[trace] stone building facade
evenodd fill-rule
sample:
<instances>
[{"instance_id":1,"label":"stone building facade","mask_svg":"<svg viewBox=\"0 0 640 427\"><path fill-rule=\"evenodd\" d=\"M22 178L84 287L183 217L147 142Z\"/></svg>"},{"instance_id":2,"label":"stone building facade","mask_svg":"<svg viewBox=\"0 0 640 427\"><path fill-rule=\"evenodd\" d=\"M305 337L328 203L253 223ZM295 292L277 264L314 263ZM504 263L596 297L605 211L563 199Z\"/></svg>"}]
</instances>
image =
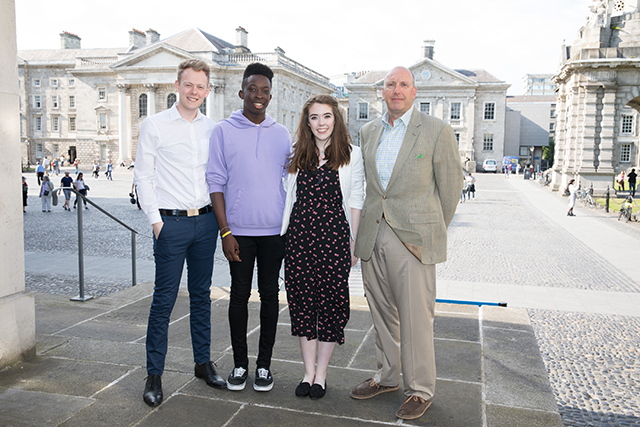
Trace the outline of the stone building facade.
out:
<instances>
[{"instance_id":1,"label":"stone building facade","mask_svg":"<svg viewBox=\"0 0 640 427\"><path fill-rule=\"evenodd\" d=\"M427 40L423 49L423 59L408 68L414 73L417 92L414 106L420 110L443 120L452 126L458 140L461 161L467 169L474 170L481 167L484 159L495 159L500 161L504 155L506 102L506 92L510 85L498 79L484 70L476 69L467 69L454 70L446 67L433 59L435 41ZM387 71L371 71L359 75L353 74L344 86L348 92L349 108L349 130L352 138L359 145L359 129L368 122L382 116L387 109L382 97L383 79Z\"/></svg>"},{"instance_id":2,"label":"stone building facade","mask_svg":"<svg viewBox=\"0 0 640 427\"><path fill-rule=\"evenodd\" d=\"M623 170L638 169L638 113L640 106L640 0L620 0L614 1L594 0L586 24L579 30L578 39L570 46L562 46L562 62L560 70L553 80L558 85L557 102L557 123L553 189L564 188L571 178L578 178L584 187L592 184L596 190L601 191L613 184L613 176Z\"/></svg>"},{"instance_id":3,"label":"stone building facade","mask_svg":"<svg viewBox=\"0 0 640 427\"><path fill-rule=\"evenodd\" d=\"M22 161L33 163L47 156L51 159L63 155L79 159L82 164L89 165L95 160L102 162L129 163L135 159L140 123L148 116L170 107L176 100L174 84L178 64L184 60L196 58L205 60L211 68L210 93L201 108L204 114L216 121L223 119L242 106L242 100L238 97L244 68L251 62L261 62L271 67L275 73L272 90L273 98L267 113L294 132L304 102L313 94L323 93L330 94L334 90L326 77L288 58L280 47L269 53L252 53L247 44L247 31L240 26L236 31L236 45L232 44L196 28L190 29L161 41L157 31L129 31L129 48L81 49L78 35L65 32L61 33L61 49L18 51Z\"/></svg>"}]
</instances>

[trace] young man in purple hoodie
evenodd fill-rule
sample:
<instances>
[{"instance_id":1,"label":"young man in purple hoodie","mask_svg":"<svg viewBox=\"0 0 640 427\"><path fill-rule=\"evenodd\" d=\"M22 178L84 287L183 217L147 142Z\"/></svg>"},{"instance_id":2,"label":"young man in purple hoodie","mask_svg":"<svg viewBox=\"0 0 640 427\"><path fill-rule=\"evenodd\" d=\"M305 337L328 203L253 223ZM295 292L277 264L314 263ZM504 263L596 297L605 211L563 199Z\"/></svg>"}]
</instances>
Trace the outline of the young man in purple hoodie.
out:
<instances>
[{"instance_id":1,"label":"young man in purple hoodie","mask_svg":"<svg viewBox=\"0 0 640 427\"><path fill-rule=\"evenodd\" d=\"M285 200L285 193L282 179L285 174L291 147L291 138L286 128L265 113L270 101L273 71L264 64L254 63L248 66L244 73L239 97L243 100L243 108L231 114L229 118L218 123L212 132L207 177L212 204L220 229L223 251L229 262L232 281L228 314L234 359L234 368L227 380L227 389L232 390L244 390L249 370L247 339L248 303L251 291L254 266L257 260L258 272L258 287L261 303L259 349L253 386L256 391L270 391L273 386L270 364L276 333L279 308L279 273L284 255L284 237L280 236L280 231Z\"/></svg>"}]
</instances>

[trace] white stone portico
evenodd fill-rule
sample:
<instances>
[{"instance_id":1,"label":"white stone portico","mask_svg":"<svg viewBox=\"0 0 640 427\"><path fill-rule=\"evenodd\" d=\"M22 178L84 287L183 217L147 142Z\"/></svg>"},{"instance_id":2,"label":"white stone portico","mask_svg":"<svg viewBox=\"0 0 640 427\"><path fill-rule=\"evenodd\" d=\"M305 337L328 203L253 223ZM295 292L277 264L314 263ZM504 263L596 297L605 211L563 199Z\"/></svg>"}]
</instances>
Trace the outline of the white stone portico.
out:
<instances>
[{"instance_id":1,"label":"white stone portico","mask_svg":"<svg viewBox=\"0 0 640 427\"><path fill-rule=\"evenodd\" d=\"M81 49L78 35L65 32L61 33L61 49L18 51L22 155L22 162L32 164L46 156L54 158L64 154L72 159L78 157L81 165L90 165L95 159L101 163L128 164L135 160L140 123L148 116L169 108L177 100L174 85L178 63L188 59L202 59L211 67L210 92L200 110L215 121L222 120L241 107L242 103L238 96L245 67L252 62L261 62L271 67L275 74L272 87L273 98L267 112L292 132L296 129L303 103L313 94L334 92L328 78L288 58L279 46L270 53L252 53L247 45L247 31L240 26L236 31L236 46L196 28L192 28L163 40L155 30L129 32L130 47L126 48Z\"/></svg>"},{"instance_id":2,"label":"white stone portico","mask_svg":"<svg viewBox=\"0 0 640 427\"><path fill-rule=\"evenodd\" d=\"M591 13L585 25L579 31L577 40L570 46L562 46L563 57L560 70L553 79L558 86L557 99L557 126L553 186L555 190L565 187L569 179L576 178L585 186L593 185L596 190L602 191L613 184L613 177L620 172L638 168L638 122L640 107L640 13L640 1L619 0L615 1L595 0L590 8Z\"/></svg>"}]
</instances>

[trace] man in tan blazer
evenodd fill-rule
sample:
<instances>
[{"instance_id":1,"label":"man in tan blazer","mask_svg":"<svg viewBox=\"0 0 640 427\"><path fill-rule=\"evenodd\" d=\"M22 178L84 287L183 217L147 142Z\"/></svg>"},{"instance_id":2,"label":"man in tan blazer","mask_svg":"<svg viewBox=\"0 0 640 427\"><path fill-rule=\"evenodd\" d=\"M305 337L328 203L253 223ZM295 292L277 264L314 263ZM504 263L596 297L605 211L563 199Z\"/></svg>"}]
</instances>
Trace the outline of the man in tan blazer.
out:
<instances>
[{"instance_id":1,"label":"man in tan blazer","mask_svg":"<svg viewBox=\"0 0 640 427\"><path fill-rule=\"evenodd\" d=\"M383 96L388 110L384 117L370 122L361 129L360 138L366 177L366 196L356 243L356 256L361 257L364 287L376 331L377 374L352 389L351 398L366 399L398 389L400 372L403 376L405 400L396 413L398 418L413 419L421 417L431 404L434 395L436 378L433 333L436 292L435 264L446 260L447 228L453 218L462 189L463 178L455 135L451 127L442 121L418 111L412 106L417 92L412 73L404 67L395 67L384 77Z\"/></svg>"}]
</instances>

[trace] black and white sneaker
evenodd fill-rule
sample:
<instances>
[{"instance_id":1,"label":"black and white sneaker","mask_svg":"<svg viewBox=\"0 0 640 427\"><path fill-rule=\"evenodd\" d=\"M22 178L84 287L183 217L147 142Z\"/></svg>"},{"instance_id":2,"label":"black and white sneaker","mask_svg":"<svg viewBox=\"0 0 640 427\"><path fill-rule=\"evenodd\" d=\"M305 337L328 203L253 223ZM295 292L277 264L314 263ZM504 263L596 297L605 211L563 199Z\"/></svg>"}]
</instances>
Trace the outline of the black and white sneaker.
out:
<instances>
[{"instance_id":1,"label":"black and white sneaker","mask_svg":"<svg viewBox=\"0 0 640 427\"><path fill-rule=\"evenodd\" d=\"M229 376L227 380L227 389L235 391L242 391L245 387L246 381L248 377L248 373L247 370L241 367L235 367Z\"/></svg>"},{"instance_id":2,"label":"black and white sneaker","mask_svg":"<svg viewBox=\"0 0 640 427\"><path fill-rule=\"evenodd\" d=\"M254 390L259 391L270 391L273 387L274 381L269 369L263 368L257 368L256 370L254 384Z\"/></svg>"}]
</instances>

